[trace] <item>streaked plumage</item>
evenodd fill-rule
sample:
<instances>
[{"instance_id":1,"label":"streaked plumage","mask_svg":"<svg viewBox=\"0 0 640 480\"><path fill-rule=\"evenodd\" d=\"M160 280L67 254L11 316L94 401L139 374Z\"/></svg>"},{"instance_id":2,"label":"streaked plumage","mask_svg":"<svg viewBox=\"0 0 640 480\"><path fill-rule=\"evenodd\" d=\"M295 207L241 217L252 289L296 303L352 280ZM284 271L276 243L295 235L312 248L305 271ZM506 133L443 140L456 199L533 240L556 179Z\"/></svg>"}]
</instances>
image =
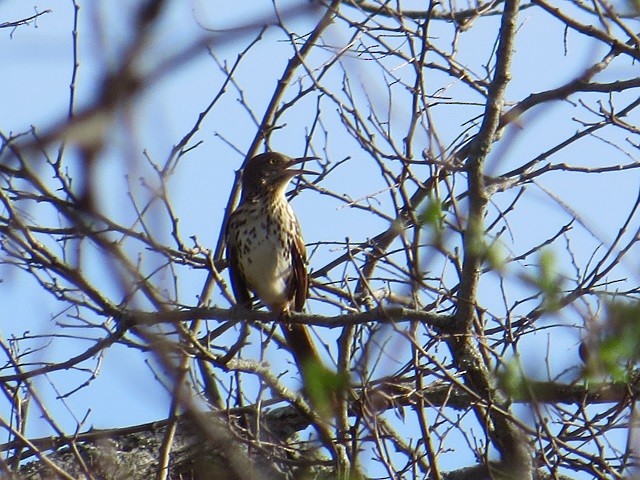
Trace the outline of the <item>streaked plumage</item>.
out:
<instances>
[{"instance_id":1,"label":"streaked plumage","mask_svg":"<svg viewBox=\"0 0 640 480\"><path fill-rule=\"evenodd\" d=\"M253 157L246 165L242 179L242 196L239 206L230 216L226 232L227 254L232 286L237 302L251 308L251 292L272 311L285 318L291 311L302 311L308 294L308 276L306 266L306 251L299 223L285 196L285 190L293 177L306 171L289 168L307 159L291 159L279 153L271 152ZM283 331L300 368L309 358L317 360L317 354L305 326L283 323Z\"/></svg>"}]
</instances>

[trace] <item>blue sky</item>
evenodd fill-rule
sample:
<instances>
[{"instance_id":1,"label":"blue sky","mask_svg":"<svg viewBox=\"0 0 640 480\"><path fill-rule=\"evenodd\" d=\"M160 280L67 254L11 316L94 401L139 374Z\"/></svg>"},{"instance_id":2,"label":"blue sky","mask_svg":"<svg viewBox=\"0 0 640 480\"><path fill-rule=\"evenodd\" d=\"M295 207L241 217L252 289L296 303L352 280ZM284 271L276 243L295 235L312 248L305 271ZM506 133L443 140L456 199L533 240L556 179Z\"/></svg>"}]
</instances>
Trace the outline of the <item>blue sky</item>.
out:
<instances>
[{"instance_id":1,"label":"blue sky","mask_svg":"<svg viewBox=\"0 0 640 480\"><path fill-rule=\"evenodd\" d=\"M251 115L260 119L291 52L282 31L273 27L265 33L265 42L242 63L237 73L238 85L253 111L248 113L238 102L239 92L231 86L190 144L203 143L183 157L167 187L185 240L194 236L201 246L214 248L234 176L244 157L228 145L246 151L256 131ZM140 178L153 187L157 181L142 152L161 164L211 100L225 78L205 48L181 67L167 74L120 112L118 124L110 129L97 176L101 212L125 224L133 220L128 190L141 201L149 195ZM73 6L71 2L6 0L0 4L0 22L26 17L37 11L52 10L32 25L0 30L0 60L5 72L0 78L0 131L17 133L31 128L45 130L65 120L71 74ZM97 380L62 402L55 401L56 392L46 378L35 383L64 427L72 429L89 408L87 427L105 428L146 422L166 417L169 396L157 382L143 356L128 348L115 346L106 351ZM567 35L568 54L561 50L564 28L532 8L522 12L508 100L515 103L533 92L555 87L580 73L588 63L606 54L604 49L586 43L571 31ZM594 234L577 226L570 243L576 254L587 258L600 242L610 242L637 197L639 181L634 169L622 174L550 174L540 178L540 185L560 196ZM77 97L77 109L93 102L103 73L117 64L130 39L130 10L135 1L82 3L80 10ZM140 69L151 68L159 61L210 34L205 29L226 29L270 13L270 2L244 2L244 9L229 8L230 2L172 2ZM497 147L488 160L487 172L495 176L516 167L557 144L580 127L570 119L585 112L568 102L556 102L535 108L505 133L514 141ZM0 300L4 307L0 322L0 333L5 339L25 333L56 334L60 305L40 290L28 274L1 266ZM331 240L360 242L377 234L389 226L384 220L344 206L338 201L306 190L293 201L309 244ZM371 194L388 215L394 212L386 194L374 163L344 132L329 103L326 150L316 152L325 163L353 157L322 185L357 200ZM517 254L527 250L571 219L570 211L561 211L541 188L530 184L518 215L511 215L504 248ZM473 96L464 86L434 75L431 92L470 104L457 106L448 101L431 111L447 146L460 134L467 119L483 111L480 95ZM458 40L459 61L468 62L479 73L495 39L498 18L485 19ZM618 148L592 137L569 148L550 160L576 165L604 165L622 162ZM531 358L531 375L543 374L536 359L549 342L561 350L553 366L559 371L573 361L580 332L550 339L544 331L525 340L524 359ZM386 110L384 79L374 63L343 59L359 98L373 97L376 109ZM311 99L285 116L286 127L273 136L273 148L294 156L301 155L310 120L305 109L315 108ZM180 266L179 301L194 306L206 274ZM250 33L228 42L213 43L211 49L220 60L231 62L252 38ZM68 358L70 351L84 351L87 343L58 339L41 353L45 360ZM93 281L118 295L97 254L86 253ZM629 278L628 285L637 284L638 256L637 248L613 276ZM325 43L340 49L349 38L341 22L327 29ZM325 244L311 257L311 267L317 269L343 252ZM74 389L85 375L53 374L55 388L61 392ZM638 72L620 60L600 81L629 78ZM159 210L151 229L158 240L170 242L170 226ZM401 133L407 110L401 100L391 104L390 117ZM310 31L316 18L301 17L288 22L290 28L301 33ZM435 22L430 34L438 39L453 35L449 24ZM481 294L489 306L497 283L490 278L481 284ZM570 269L569 257L560 244L553 246L561 270ZM34 418L28 434L35 436L51 433ZM513 191L495 196L496 205L505 208L513 197ZM332 313L327 307L311 300L309 309L316 313ZM329 49L314 55L315 65L333 56ZM573 323L573 313L565 312L552 321ZM613 96L621 106L634 97L628 93ZM393 71L400 77L410 74L399 61ZM429 139L424 135L418 139L417 151L425 147ZM336 333L323 331L323 338L332 339ZM282 9L297 2L278 2ZM597 108L595 96L584 95ZM74 155L72 146L67 160L72 164ZM226 305L219 294L213 302ZM38 210L32 214L47 216L47 212ZM436 273L441 263L430 264Z\"/></svg>"}]
</instances>

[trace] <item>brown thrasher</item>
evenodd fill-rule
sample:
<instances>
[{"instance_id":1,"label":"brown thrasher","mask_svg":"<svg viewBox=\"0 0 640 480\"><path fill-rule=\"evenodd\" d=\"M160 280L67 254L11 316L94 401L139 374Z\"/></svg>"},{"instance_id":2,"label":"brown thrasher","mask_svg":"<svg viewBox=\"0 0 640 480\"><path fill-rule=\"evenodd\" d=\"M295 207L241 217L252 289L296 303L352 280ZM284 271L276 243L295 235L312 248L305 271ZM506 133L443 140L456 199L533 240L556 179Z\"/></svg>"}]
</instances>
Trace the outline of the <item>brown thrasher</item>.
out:
<instances>
[{"instance_id":1,"label":"brown thrasher","mask_svg":"<svg viewBox=\"0 0 640 480\"><path fill-rule=\"evenodd\" d=\"M305 161L317 159L317 157L305 157L292 159L280 153L268 152L253 157L247 163L242 176L242 195L239 206L230 216L226 232L227 254L231 283L238 304L251 308L252 304L250 292L282 319L286 320L291 311L302 311L308 295L308 275L306 267L306 250L299 223L285 196L285 191L291 179L297 175L310 172L292 167ZM307 330L303 325L286 322L280 325L304 379L305 367L310 361L321 362Z\"/></svg>"}]
</instances>

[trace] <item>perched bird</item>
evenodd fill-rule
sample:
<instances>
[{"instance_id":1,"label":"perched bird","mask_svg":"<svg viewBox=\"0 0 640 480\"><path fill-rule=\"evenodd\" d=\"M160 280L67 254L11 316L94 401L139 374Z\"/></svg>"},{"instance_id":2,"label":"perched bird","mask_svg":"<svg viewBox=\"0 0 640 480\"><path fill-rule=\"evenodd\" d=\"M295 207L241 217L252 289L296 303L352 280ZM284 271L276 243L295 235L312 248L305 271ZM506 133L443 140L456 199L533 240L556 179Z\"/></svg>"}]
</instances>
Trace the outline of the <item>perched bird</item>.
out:
<instances>
[{"instance_id":1,"label":"perched bird","mask_svg":"<svg viewBox=\"0 0 640 480\"><path fill-rule=\"evenodd\" d=\"M252 303L250 292L281 319L286 319L292 311L302 311L308 295L308 275L306 265L306 250L299 223L285 196L285 191L291 179L297 175L310 172L292 167L317 157L290 158L277 152L267 152L251 158L247 163L242 176L242 194L240 203L236 210L230 215L226 232L227 256L232 287L238 303L251 309ZM295 360L304 378L305 366L311 361L320 362L307 329L302 325L284 322L282 328Z\"/></svg>"}]
</instances>

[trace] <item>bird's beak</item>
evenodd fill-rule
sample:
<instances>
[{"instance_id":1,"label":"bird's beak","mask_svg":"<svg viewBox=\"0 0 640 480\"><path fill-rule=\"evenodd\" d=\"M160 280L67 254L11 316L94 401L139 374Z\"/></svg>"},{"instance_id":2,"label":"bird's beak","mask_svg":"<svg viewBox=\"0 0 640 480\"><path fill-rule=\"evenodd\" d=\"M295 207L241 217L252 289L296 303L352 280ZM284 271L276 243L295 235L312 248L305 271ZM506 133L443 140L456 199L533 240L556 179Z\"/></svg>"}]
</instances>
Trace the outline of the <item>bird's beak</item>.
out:
<instances>
[{"instance_id":1,"label":"bird's beak","mask_svg":"<svg viewBox=\"0 0 640 480\"><path fill-rule=\"evenodd\" d=\"M290 167L303 163L307 161L320 160L320 158L312 156L310 157L301 157L292 159L287 163L286 168L286 172L288 177L292 177L301 174L311 174L318 175L318 173L313 171L302 169L291 169Z\"/></svg>"}]
</instances>

